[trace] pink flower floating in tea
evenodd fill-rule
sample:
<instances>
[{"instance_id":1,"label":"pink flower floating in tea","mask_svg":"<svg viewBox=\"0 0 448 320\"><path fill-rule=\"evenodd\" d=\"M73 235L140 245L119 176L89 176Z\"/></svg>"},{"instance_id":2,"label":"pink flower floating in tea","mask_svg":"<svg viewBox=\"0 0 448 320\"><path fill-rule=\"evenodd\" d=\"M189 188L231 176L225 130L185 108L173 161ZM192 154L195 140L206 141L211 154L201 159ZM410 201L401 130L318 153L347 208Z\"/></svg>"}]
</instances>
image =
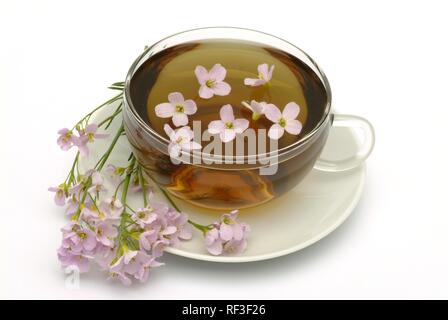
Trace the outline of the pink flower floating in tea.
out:
<instances>
[{"instance_id":1,"label":"pink flower floating in tea","mask_svg":"<svg viewBox=\"0 0 448 320\"><path fill-rule=\"evenodd\" d=\"M300 111L300 107L295 102L291 102L287 104L282 113L274 104L268 104L264 110L264 113L267 119L275 123L270 127L268 132L268 136L272 139L276 140L281 138L285 131L293 135L297 135L301 132L302 128L301 122L296 119Z\"/></svg>"},{"instance_id":2,"label":"pink flower floating in tea","mask_svg":"<svg viewBox=\"0 0 448 320\"><path fill-rule=\"evenodd\" d=\"M228 253L241 254L247 248L247 236L250 231L250 227L245 223L240 222L237 220L238 210L234 210L228 214L224 214L220 219L220 221L214 223L210 229L205 232L205 244L209 253L213 255L220 255L223 253Z\"/></svg>"},{"instance_id":3,"label":"pink flower floating in tea","mask_svg":"<svg viewBox=\"0 0 448 320\"><path fill-rule=\"evenodd\" d=\"M252 111L252 120L257 121L263 114L264 116L265 110L267 105L270 105L275 106L267 103L263 101L262 102L258 102L254 100L252 100L249 105L247 102L243 101L242 104L250 110Z\"/></svg>"},{"instance_id":4,"label":"pink flower floating in tea","mask_svg":"<svg viewBox=\"0 0 448 320\"><path fill-rule=\"evenodd\" d=\"M173 92L168 95L168 102L159 104L155 107L155 112L158 117L165 118L172 118L173 124L177 127L184 126L188 124L188 115L196 114L197 108L196 104L192 99L185 100L182 94L178 92Z\"/></svg>"},{"instance_id":5,"label":"pink flower floating in tea","mask_svg":"<svg viewBox=\"0 0 448 320\"><path fill-rule=\"evenodd\" d=\"M223 142L229 142L236 138L236 134L240 134L244 132L248 128L249 124L248 120L243 118L235 119L232 106L228 104L221 107L220 112L220 116L221 120L215 120L210 122L208 126L208 131L212 134L219 134L220 138Z\"/></svg>"},{"instance_id":6,"label":"pink flower floating in tea","mask_svg":"<svg viewBox=\"0 0 448 320\"><path fill-rule=\"evenodd\" d=\"M195 74L200 85L199 92L199 96L204 99L209 99L216 95L221 96L225 96L229 94L231 90L231 86L224 81L227 72L225 68L220 64L215 64L209 72L204 66L198 65L195 69Z\"/></svg>"},{"instance_id":7,"label":"pink flower floating in tea","mask_svg":"<svg viewBox=\"0 0 448 320\"><path fill-rule=\"evenodd\" d=\"M191 140L194 138L194 134L189 126L185 126L178 129L174 130L167 124L165 124L164 129L166 133L170 139L170 143L168 147L168 151L170 155L170 157L175 158L179 157L182 151L190 152L192 150L197 150L202 148L200 144Z\"/></svg>"},{"instance_id":8,"label":"pink flower floating in tea","mask_svg":"<svg viewBox=\"0 0 448 320\"><path fill-rule=\"evenodd\" d=\"M261 86L269 83L269 82L272 78L274 69L275 67L274 65L268 66L268 64L264 63L265 64L260 64L257 69L258 71L258 78L245 78L244 80L244 84L250 86Z\"/></svg>"}]
</instances>

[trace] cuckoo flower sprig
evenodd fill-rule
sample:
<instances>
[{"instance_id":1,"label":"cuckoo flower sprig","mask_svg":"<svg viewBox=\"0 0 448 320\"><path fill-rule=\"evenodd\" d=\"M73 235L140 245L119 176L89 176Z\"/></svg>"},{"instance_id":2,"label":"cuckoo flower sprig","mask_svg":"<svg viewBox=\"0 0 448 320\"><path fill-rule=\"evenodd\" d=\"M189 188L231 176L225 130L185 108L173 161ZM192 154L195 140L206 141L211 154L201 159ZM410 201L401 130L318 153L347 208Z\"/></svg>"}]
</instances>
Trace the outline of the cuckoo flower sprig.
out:
<instances>
[{"instance_id":1,"label":"cuckoo flower sprig","mask_svg":"<svg viewBox=\"0 0 448 320\"><path fill-rule=\"evenodd\" d=\"M59 131L58 145L64 150L68 150L75 146L79 148L65 180L56 187L48 188L53 193L56 205L65 206L65 212L71 219L62 229L62 241L57 253L60 262L63 267L76 267L79 272L87 272L94 263L108 273L110 278L119 280L127 286L134 281L145 282L151 269L163 265L159 260L168 246L176 246L192 237L192 226L202 231L204 235L206 230L213 229L214 225L203 226L192 221L174 203L164 190L160 189L172 206L156 200L153 190L150 186L150 178L144 174L145 170L137 161L133 154L130 155L126 165L110 163L109 159L121 137L125 135L123 123L114 132L109 128L113 121L121 121L122 93L94 109L74 125L72 129L63 129ZM193 136L190 128L185 126L174 130L168 127L166 131L172 143L171 150L173 154L181 151L199 149L200 145L192 141ZM99 139L105 139L110 133L111 139L104 153L96 159L96 164L84 172L80 171L79 160L88 155L88 144L92 145ZM103 107L109 107L110 115L97 122L91 122L91 116ZM133 191L141 194L141 206L135 209L129 204L128 194ZM172 96L170 102L183 103L187 110L191 104L177 96ZM124 83L114 83L110 89L123 90Z\"/></svg>"}]
</instances>

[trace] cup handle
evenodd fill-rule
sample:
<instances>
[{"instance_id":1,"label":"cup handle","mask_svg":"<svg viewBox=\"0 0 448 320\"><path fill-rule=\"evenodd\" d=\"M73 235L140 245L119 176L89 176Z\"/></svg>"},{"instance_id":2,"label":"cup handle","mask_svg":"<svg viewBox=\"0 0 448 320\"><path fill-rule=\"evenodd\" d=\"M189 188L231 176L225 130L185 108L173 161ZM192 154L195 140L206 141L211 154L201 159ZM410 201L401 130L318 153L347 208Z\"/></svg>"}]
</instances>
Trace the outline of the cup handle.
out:
<instances>
[{"instance_id":1,"label":"cup handle","mask_svg":"<svg viewBox=\"0 0 448 320\"><path fill-rule=\"evenodd\" d=\"M361 128L364 134L364 140L356 154L345 159L333 161L321 159L317 160L314 166L315 169L328 172L337 172L349 170L357 167L366 160L372 151L375 144L375 135L373 126L364 118L352 115L332 114L332 126L336 127L340 127Z\"/></svg>"}]
</instances>

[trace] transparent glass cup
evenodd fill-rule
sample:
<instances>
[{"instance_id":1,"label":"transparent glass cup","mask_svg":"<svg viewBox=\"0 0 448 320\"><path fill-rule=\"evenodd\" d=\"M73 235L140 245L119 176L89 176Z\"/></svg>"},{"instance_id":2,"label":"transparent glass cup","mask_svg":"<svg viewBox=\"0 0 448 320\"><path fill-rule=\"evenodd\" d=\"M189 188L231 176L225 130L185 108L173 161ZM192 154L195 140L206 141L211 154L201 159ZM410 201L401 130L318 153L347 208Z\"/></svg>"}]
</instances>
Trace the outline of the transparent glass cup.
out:
<instances>
[{"instance_id":1,"label":"transparent glass cup","mask_svg":"<svg viewBox=\"0 0 448 320\"><path fill-rule=\"evenodd\" d=\"M373 127L367 120L357 116L331 113L331 91L326 76L313 60L304 52L290 43L271 35L247 29L224 27L197 29L179 33L164 39L147 48L136 60L131 67L126 79L125 86L123 119L127 136L136 157L150 177L172 195L202 207L226 210L256 206L271 200L291 190L314 168L320 170L333 172L349 170L359 166L369 155L373 149L375 140ZM134 75L138 68L155 54L165 49L184 43L210 39L244 40L259 43L282 50L298 58L315 73L325 90L327 101L323 115L315 127L298 141L283 148L260 155L230 156L222 155L218 162L216 155L206 154L200 151L188 152L183 151L184 159L191 159L180 163L173 162L168 153L168 146L170 142L167 138L159 134L149 126L134 106L130 86ZM331 126L339 126L362 129L364 139L356 153L350 157L342 160L332 161L318 158L327 140ZM267 170L272 166L276 167L275 174L263 174L263 169ZM254 159L264 159L263 163Z\"/></svg>"}]
</instances>

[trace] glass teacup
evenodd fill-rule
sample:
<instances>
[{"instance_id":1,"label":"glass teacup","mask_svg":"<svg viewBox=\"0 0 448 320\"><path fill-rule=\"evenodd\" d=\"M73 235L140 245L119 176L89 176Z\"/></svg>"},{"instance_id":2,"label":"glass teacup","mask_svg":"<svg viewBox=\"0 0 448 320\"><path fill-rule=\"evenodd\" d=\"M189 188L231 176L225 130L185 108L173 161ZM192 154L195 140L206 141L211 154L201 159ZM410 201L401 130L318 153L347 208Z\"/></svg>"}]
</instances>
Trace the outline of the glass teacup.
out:
<instances>
[{"instance_id":1,"label":"glass teacup","mask_svg":"<svg viewBox=\"0 0 448 320\"><path fill-rule=\"evenodd\" d=\"M259 205L280 196L293 188L314 168L327 171L340 171L349 170L358 166L368 157L374 146L374 130L368 121L358 116L331 114L331 91L327 79L322 71L306 53L289 43L274 36L251 30L235 28L203 28L180 33L164 39L147 48L131 67L126 79L124 102L124 123L127 136L136 157L145 169L146 173L159 185L171 194L198 206L214 209L238 209ZM262 153L237 155L212 155L200 150L190 151L182 151L181 161L170 156L168 150L170 140L152 128L146 120L146 116L136 105L140 102L135 94L135 89L131 90L132 83L139 67L151 60L156 54L182 44L214 39L238 40L249 41L278 49L298 59L313 73L323 89L325 98L322 107L322 114L313 126L307 133L291 144L267 150ZM356 154L349 158L338 161L323 161L319 156L326 142L331 126L359 127L364 130L364 141Z\"/></svg>"}]
</instances>

